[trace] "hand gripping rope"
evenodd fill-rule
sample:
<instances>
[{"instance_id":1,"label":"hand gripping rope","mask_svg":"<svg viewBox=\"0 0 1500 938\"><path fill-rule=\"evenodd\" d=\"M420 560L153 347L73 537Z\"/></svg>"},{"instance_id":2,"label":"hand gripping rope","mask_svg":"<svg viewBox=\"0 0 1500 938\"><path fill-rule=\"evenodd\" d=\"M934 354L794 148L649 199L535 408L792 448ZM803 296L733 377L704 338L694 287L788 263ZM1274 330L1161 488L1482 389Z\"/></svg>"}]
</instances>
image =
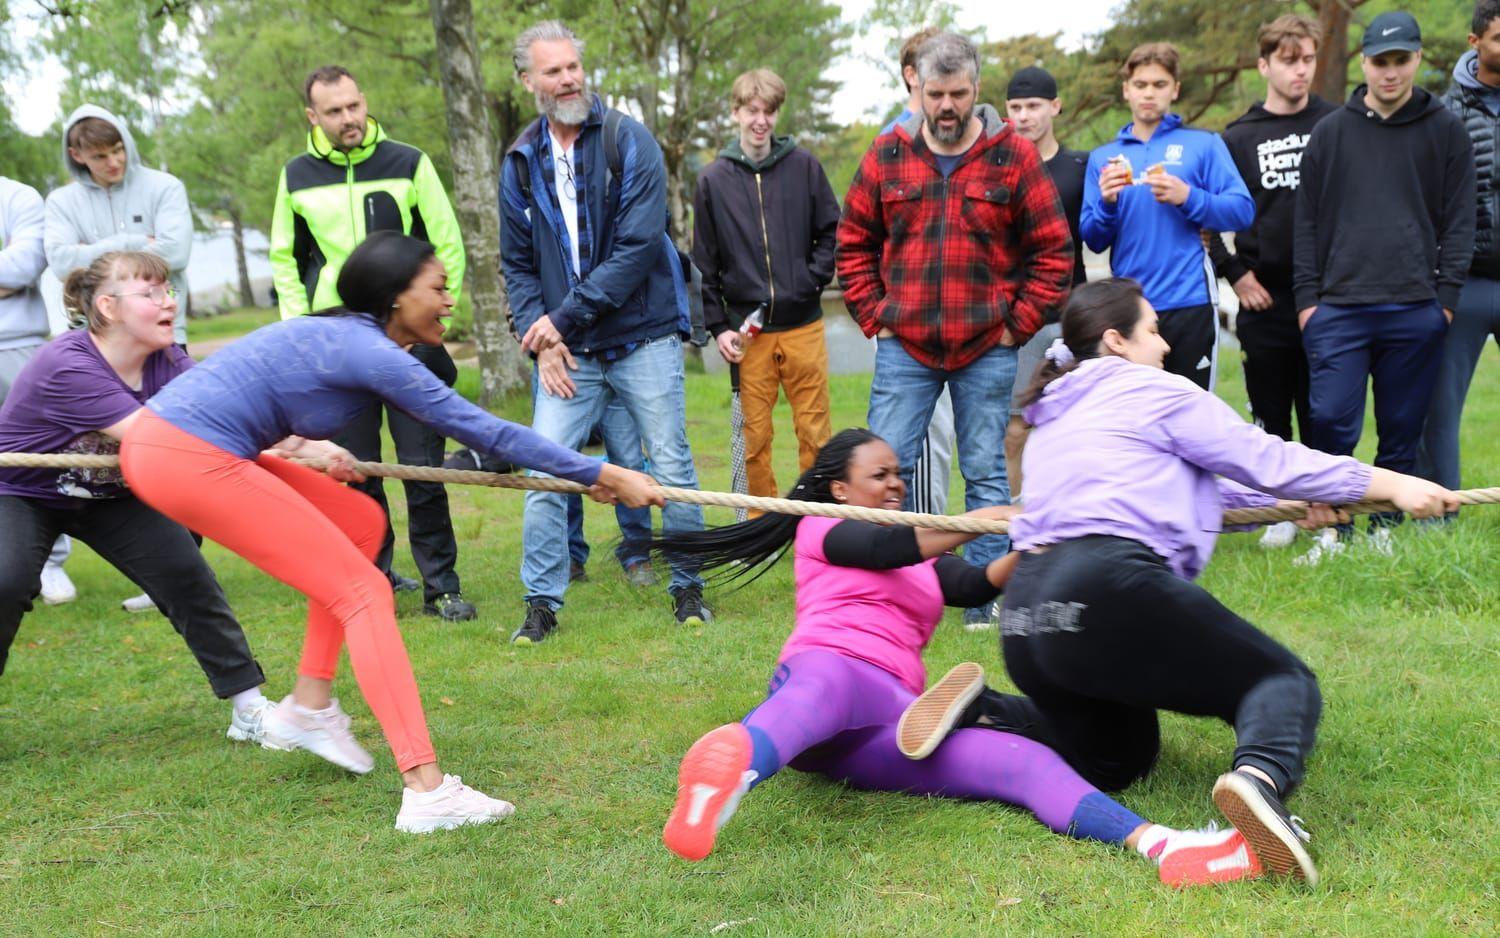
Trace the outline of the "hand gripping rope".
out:
<instances>
[{"instance_id":1,"label":"hand gripping rope","mask_svg":"<svg viewBox=\"0 0 1500 938\"><path fill-rule=\"evenodd\" d=\"M659 486L662 496L669 501L718 507L752 509L778 514L852 519L962 533L1001 534L1009 532L1008 522L880 509L789 499ZM574 494L586 493L589 487L562 479L371 462L355 462L352 467L363 475L417 481L473 485ZM0 467L51 468L118 468L118 456L15 453L0 453ZM1262 524L1301 519L1307 512L1297 507L1268 506L1227 510L1222 519L1226 526ZM1500 504L1500 487L1455 491L1462 505ZM1395 507L1387 503L1362 501L1341 506L1352 515L1392 511ZM310 468L323 468L320 462L308 461Z\"/></svg>"}]
</instances>

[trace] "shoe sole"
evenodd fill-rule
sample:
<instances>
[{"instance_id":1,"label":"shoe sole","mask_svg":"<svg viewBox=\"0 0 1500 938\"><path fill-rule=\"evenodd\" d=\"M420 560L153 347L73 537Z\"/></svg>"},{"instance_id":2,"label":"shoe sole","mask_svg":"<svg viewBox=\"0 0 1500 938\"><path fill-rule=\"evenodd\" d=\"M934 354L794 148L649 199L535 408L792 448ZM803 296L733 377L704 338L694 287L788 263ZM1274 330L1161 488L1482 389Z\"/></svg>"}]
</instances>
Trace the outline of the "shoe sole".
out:
<instances>
[{"instance_id":1,"label":"shoe sole","mask_svg":"<svg viewBox=\"0 0 1500 938\"><path fill-rule=\"evenodd\" d=\"M983 668L974 662L965 662L955 666L932 686L910 703L900 718L897 729L897 745L902 754L911 760L921 760L930 755L947 736L963 711L983 690Z\"/></svg>"},{"instance_id":2,"label":"shoe sole","mask_svg":"<svg viewBox=\"0 0 1500 938\"><path fill-rule=\"evenodd\" d=\"M254 734L242 730L235 726L231 725L226 732L226 738L233 742L260 742L261 740L256 738Z\"/></svg>"},{"instance_id":3,"label":"shoe sole","mask_svg":"<svg viewBox=\"0 0 1500 938\"><path fill-rule=\"evenodd\" d=\"M1222 814L1242 834L1265 868L1276 874L1304 879L1310 887L1317 885L1318 875L1311 857L1300 840L1265 800L1254 781L1240 773L1232 772L1219 777L1213 789L1213 800Z\"/></svg>"},{"instance_id":4,"label":"shoe sole","mask_svg":"<svg viewBox=\"0 0 1500 938\"><path fill-rule=\"evenodd\" d=\"M75 601L78 597L75 595L58 598L54 597L50 598L44 595L42 597L44 604L51 606L62 605Z\"/></svg>"},{"instance_id":5,"label":"shoe sole","mask_svg":"<svg viewBox=\"0 0 1500 938\"><path fill-rule=\"evenodd\" d=\"M368 774L374 767L372 759L369 765L363 766L352 764L299 743L287 740L274 734L271 730L267 729L263 733L260 744L264 749L287 752L304 751L357 775Z\"/></svg>"},{"instance_id":6,"label":"shoe sole","mask_svg":"<svg viewBox=\"0 0 1500 938\"><path fill-rule=\"evenodd\" d=\"M738 723L720 727L704 735L688 750L679 767L677 798L662 835L664 845L680 857L695 862L703 859L712 851L717 833L719 816L724 806L735 794L750 763L752 748L748 731Z\"/></svg>"},{"instance_id":7,"label":"shoe sole","mask_svg":"<svg viewBox=\"0 0 1500 938\"><path fill-rule=\"evenodd\" d=\"M467 815L430 818L423 818L417 821L403 821L398 818L394 828L401 833L422 834L443 830L449 830L464 826L494 823L512 816L512 814L500 815L473 816Z\"/></svg>"},{"instance_id":8,"label":"shoe sole","mask_svg":"<svg viewBox=\"0 0 1500 938\"><path fill-rule=\"evenodd\" d=\"M693 626L700 627L707 624L707 620L699 616L689 616L685 618L677 620L679 625L684 626Z\"/></svg>"},{"instance_id":9,"label":"shoe sole","mask_svg":"<svg viewBox=\"0 0 1500 938\"><path fill-rule=\"evenodd\" d=\"M1238 839L1243 856L1237 856L1235 850L1226 857L1223 845L1186 848L1175 851L1164 859L1159 868L1159 878L1165 884L1178 888L1199 885L1207 885L1263 877L1264 870L1255 852L1241 832ZM1222 860L1231 861L1220 869L1214 869L1216 862Z\"/></svg>"}]
</instances>

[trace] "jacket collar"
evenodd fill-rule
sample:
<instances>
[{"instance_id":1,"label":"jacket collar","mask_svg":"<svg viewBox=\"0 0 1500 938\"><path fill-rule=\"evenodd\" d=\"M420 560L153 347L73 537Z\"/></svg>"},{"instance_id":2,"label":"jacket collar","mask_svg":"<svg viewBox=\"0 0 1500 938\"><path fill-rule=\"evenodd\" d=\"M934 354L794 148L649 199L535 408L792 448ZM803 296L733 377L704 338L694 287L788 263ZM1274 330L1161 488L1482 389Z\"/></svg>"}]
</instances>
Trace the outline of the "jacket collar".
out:
<instances>
[{"instance_id":1,"label":"jacket collar","mask_svg":"<svg viewBox=\"0 0 1500 938\"><path fill-rule=\"evenodd\" d=\"M1151 140L1155 140L1161 135L1176 129L1183 125L1182 117L1175 113L1170 112L1165 115L1155 131L1153 132ZM1121 127L1116 138L1122 141L1134 141L1140 143L1145 143L1134 136L1133 129L1133 121Z\"/></svg>"},{"instance_id":2,"label":"jacket collar","mask_svg":"<svg viewBox=\"0 0 1500 938\"><path fill-rule=\"evenodd\" d=\"M368 159L380 142L388 139L381 125L372 118L367 118L367 125L364 140L359 147L347 152L335 148L320 127L314 125L309 131L306 148L308 152L315 157L340 166L356 165Z\"/></svg>"}]
</instances>

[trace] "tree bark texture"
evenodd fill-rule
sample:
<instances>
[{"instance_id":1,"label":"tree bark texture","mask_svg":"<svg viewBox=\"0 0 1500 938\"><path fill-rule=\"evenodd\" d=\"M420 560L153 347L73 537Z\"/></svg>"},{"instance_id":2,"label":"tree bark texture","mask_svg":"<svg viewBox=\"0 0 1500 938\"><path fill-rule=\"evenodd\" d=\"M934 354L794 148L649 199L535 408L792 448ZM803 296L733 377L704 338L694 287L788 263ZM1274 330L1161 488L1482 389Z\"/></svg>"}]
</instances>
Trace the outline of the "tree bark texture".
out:
<instances>
[{"instance_id":1,"label":"tree bark texture","mask_svg":"<svg viewBox=\"0 0 1500 938\"><path fill-rule=\"evenodd\" d=\"M473 311L473 328L481 375L481 406L494 406L507 393L529 387L531 369L510 329L510 312L499 267L498 155L493 141L470 0L429 0L446 111L450 151L454 174L452 200L464 238L467 260L467 288Z\"/></svg>"},{"instance_id":2,"label":"tree bark texture","mask_svg":"<svg viewBox=\"0 0 1500 938\"><path fill-rule=\"evenodd\" d=\"M1321 0L1317 4L1317 19L1322 29L1323 37L1318 52L1312 87L1313 92L1327 101L1336 105L1342 104L1346 98L1348 65L1351 57L1349 30L1353 9L1363 4L1366 0Z\"/></svg>"},{"instance_id":3,"label":"tree bark texture","mask_svg":"<svg viewBox=\"0 0 1500 938\"><path fill-rule=\"evenodd\" d=\"M239 305L243 307L255 306L255 302L249 274L244 241L244 227L241 213L231 202L228 208L228 214L231 220L233 241L238 277Z\"/></svg>"}]
</instances>

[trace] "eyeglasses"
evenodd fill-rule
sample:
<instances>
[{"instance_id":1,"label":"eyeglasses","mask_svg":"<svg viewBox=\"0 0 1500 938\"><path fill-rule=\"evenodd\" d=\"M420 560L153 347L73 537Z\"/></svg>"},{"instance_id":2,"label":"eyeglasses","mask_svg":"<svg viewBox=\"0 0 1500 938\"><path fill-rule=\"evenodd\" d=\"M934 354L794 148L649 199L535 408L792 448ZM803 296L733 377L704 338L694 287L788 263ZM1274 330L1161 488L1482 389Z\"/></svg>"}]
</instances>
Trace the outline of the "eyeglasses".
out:
<instances>
[{"instance_id":1,"label":"eyeglasses","mask_svg":"<svg viewBox=\"0 0 1500 938\"><path fill-rule=\"evenodd\" d=\"M140 291L128 293L116 293L111 295L118 297L140 296L146 298L158 307L164 306L169 299L174 300L178 297L178 293L174 287L163 285L157 285L146 291Z\"/></svg>"},{"instance_id":2,"label":"eyeglasses","mask_svg":"<svg viewBox=\"0 0 1500 938\"><path fill-rule=\"evenodd\" d=\"M569 158L564 154L559 154L558 159L563 167L566 174L563 183L564 190L569 200L577 201L577 193L574 175L574 171Z\"/></svg>"}]
</instances>

